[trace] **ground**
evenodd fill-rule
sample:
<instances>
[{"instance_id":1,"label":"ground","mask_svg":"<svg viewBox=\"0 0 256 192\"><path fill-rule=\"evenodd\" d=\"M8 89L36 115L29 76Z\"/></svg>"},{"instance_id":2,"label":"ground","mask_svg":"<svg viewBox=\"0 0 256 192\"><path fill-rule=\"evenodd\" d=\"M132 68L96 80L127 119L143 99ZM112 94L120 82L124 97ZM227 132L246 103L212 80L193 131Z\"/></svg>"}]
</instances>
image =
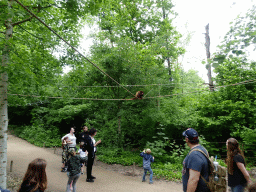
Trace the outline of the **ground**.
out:
<instances>
[{"instance_id":1,"label":"ground","mask_svg":"<svg viewBox=\"0 0 256 192\"><path fill-rule=\"evenodd\" d=\"M154 184L150 185L148 182L142 183L141 178L143 169L140 167L135 167L135 172L132 166L108 165L97 160L93 168L93 175L97 177L94 183L86 183L86 175L81 175L77 184L77 192L91 191L96 192L138 192L136 191L145 192L156 192L160 191L171 192L182 192L182 184L180 183L154 179ZM24 175L29 163L36 158L44 158L47 162L47 169L46 169L48 181L48 185L47 192L64 192L66 189L67 177L66 173L60 172L61 162L61 149L48 149L37 147L23 140L12 135L8 135L8 166L7 170L8 172L8 185L14 187L13 191L18 191L15 187L19 185L21 179ZM13 162L12 170L10 173L11 166L11 162Z\"/></svg>"}]
</instances>

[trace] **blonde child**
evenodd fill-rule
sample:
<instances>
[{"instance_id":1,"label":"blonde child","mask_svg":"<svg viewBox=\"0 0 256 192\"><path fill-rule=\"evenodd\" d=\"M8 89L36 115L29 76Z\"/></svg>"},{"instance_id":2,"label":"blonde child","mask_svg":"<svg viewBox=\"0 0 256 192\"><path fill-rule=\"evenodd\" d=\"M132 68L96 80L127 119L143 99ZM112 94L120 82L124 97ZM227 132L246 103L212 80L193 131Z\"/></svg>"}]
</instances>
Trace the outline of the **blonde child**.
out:
<instances>
[{"instance_id":1,"label":"blonde child","mask_svg":"<svg viewBox=\"0 0 256 192\"><path fill-rule=\"evenodd\" d=\"M145 182L145 178L148 170L150 174L150 179L149 184L153 184L153 180L152 182L153 176L153 172L151 168L151 162L154 162L154 158L151 154L150 156L151 151L150 149L146 149L146 151L144 148L143 152L140 153L140 156L143 157L143 164L144 172L142 180L142 182Z\"/></svg>"}]
</instances>

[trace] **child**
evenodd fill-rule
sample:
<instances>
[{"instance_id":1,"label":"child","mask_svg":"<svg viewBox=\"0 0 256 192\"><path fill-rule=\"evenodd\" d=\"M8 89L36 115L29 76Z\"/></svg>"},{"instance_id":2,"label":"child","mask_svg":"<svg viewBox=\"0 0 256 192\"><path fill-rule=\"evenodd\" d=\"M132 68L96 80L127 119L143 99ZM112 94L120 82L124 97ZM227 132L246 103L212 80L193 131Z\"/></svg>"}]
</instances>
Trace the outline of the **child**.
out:
<instances>
[{"instance_id":1,"label":"child","mask_svg":"<svg viewBox=\"0 0 256 192\"><path fill-rule=\"evenodd\" d=\"M69 149L67 144L71 142L68 137L65 137L62 142L62 150L63 148L62 157L62 163L61 172L66 172L67 170L66 164L68 159L68 149Z\"/></svg>"},{"instance_id":2,"label":"child","mask_svg":"<svg viewBox=\"0 0 256 192\"><path fill-rule=\"evenodd\" d=\"M151 162L154 162L154 158L151 154L150 156L151 151L150 149L146 149L146 151L144 148L143 152L140 153L140 156L143 157L143 164L144 172L142 180L142 182L145 182L145 177L148 170L150 174L150 179L149 184L153 184L153 180L152 182L153 176L153 172L151 168Z\"/></svg>"},{"instance_id":3,"label":"child","mask_svg":"<svg viewBox=\"0 0 256 192\"><path fill-rule=\"evenodd\" d=\"M83 158L87 158L87 156L88 152L86 150L85 153L82 149L84 144L84 142L81 142L80 145L80 149L78 150L78 154L80 154L80 157ZM81 174L85 174L83 172L84 166L86 163L86 162L82 163L81 164Z\"/></svg>"},{"instance_id":4,"label":"child","mask_svg":"<svg viewBox=\"0 0 256 192\"><path fill-rule=\"evenodd\" d=\"M67 185L66 192L72 192L70 191L76 192L76 183L79 178L81 173L80 174L81 169L80 166L82 162L83 164L86 160L85 158L81 158L81 157L76 155L76 152L72 150L69 150L70 155L71 153L71 158L69 159L67 163L68 165L68 170L67 168L68 173L67 174L69 179L68 180Z\"/></svg>"}]
</instances>

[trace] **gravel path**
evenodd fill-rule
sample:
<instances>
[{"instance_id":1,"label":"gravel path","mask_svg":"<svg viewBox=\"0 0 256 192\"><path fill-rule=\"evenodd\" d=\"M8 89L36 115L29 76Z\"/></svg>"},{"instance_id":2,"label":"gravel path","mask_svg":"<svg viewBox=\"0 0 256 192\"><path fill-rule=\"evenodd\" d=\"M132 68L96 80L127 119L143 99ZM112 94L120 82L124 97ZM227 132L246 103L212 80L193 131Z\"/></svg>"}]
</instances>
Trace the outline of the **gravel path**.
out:
<instances>
[{"instance_id":1,"label":"gravel path","mask_svg":"<svg viewBox=\"0 0 256 192\"><path fill-rule=\"evenodd\" d=\"M12 135L8 135L8 171L10 168L10 162L13 161L12 175L23 177L29 163L36 158L44 158L47 162L47 167L48 187L47 192L65 192L67 180L68 179L66 173L60 172L61 160L61 156L57 154L54 154L54 150L37 147L31 144L26 141L16 137ZM141 176L126 176L116 171L114 171L103 166L103 164L97 162L93 169L93 175L97 177L94 183L86 183L86 175L81 175L78 181L77 186L77 192L91 191L92 192L138 192L136 191L145 192L182 192L182 187L181 183L172 182L168 182L161 180L155 180L153 185L148 184L148 182L142 183L141 180ZM141 172L141 170L136 172Z\"/></svg>"}]
</instances>

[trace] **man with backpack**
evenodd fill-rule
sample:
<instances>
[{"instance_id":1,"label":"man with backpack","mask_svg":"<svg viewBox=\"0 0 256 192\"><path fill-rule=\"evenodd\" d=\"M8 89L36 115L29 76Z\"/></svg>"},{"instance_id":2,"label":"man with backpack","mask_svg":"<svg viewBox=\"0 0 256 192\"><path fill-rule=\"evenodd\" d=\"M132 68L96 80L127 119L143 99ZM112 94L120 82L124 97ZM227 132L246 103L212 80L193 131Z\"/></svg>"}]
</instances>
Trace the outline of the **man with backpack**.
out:
<instances>
[{"instance_id":1,"label":"man with backpack","mask_svg":"<svg viewBox=\"0 0 256 192\"><path fill-rule=\"evenodd\" d=\"M209 168L209 159L205 155L209 156L207 151L204 147L199 144L199 140L197 131L191 128L189 128L181 134L185 137L185 140L187 144L190 148L191 149L187 156L186 157L183 162L183 169L182 173L183 187L183 191L186 192L210 192L210 191L207 186L206 182L210 181L209 180L210 169Z\"/></svg>"}]
</instances>

